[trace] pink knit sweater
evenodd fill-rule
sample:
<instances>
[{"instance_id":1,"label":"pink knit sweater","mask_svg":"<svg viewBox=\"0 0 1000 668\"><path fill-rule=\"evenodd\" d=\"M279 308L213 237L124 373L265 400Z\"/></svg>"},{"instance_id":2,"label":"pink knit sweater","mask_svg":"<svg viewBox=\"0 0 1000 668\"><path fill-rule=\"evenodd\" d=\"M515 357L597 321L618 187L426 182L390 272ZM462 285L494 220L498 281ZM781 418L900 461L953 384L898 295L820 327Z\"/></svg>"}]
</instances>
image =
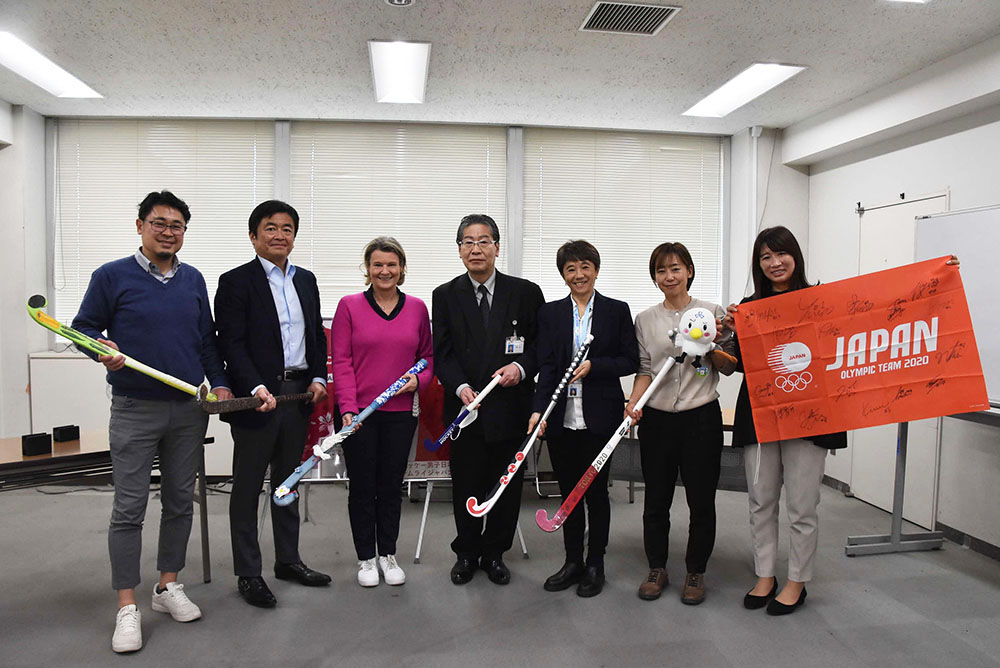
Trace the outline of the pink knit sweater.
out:
<instances>
[{"instance_id":1,"label":"pink knit sweater","mask_svg":"<svg viewBox=\"0 0 1000 668\"><path fill-rule=\"evenodd\" d=\"M406 295L403 307L392 320L387 320L375 312L363 292L341 298L332 325L332 363L336 397L341 413L358 413L367 406L384 390L407 371L420 358L427 359L428 367L418 375L420 386L424 386L433 379L432 341L428 311L424 301L411 295ZM407 393L394 396L378 410L399 412L412 410L413 394Z\"/></svg>"}]
</instances>

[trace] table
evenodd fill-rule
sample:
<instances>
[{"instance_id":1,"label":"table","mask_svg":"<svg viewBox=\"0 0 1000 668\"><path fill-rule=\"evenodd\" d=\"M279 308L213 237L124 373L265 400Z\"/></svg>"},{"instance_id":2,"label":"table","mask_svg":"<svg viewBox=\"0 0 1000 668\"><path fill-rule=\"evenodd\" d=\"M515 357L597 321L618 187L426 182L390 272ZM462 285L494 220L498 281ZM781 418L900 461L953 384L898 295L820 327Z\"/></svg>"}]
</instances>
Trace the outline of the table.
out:
<instances>
[{"instance_id":1,"label":"table","mask_svg":"<svg viewBox=\"0 0 1000 668\"><path fill-rule=\"evenodd\" d=\"M20 437L0 439L0 491L21 489L111 473L112 469L107 430L84 430L79 440L55 443L51 454L32 456L22 456ZM199 504L202 546L203 578L205 583L211 582L211 569L208 525L204 449L202 449L199 465L195 501ZM206 437L204 443L214 443L214 437ZM159 461L154 458L154 469Z\"/></svg>"}]
</instances>

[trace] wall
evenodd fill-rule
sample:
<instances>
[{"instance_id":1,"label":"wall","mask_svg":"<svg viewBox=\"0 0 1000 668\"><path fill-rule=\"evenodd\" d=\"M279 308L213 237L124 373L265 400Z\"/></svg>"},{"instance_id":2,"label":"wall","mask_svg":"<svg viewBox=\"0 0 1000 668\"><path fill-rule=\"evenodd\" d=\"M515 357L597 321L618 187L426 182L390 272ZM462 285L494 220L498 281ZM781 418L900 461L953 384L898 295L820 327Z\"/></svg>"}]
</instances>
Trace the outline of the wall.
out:
<instances>
[{"instance_id":1,"label":"wall","mask_svg":"<svg viewBox=\"0 0 1000 668\"><path fill-rule=\"evenodd\" d=\"M46 349L47 341L46 332L28 319L25 309L26 299L34 293L44 293L46 286L46 262L44 150L44 118L24 106L13 106L11 110L10 145L0 149L0 240L0 265L2 272L0 283L0 369L0 437L14 436L30 432L28 389L28 352Z\"/></svg>"},{"instance_id":2,"label":"wall","mask_svg":"<svg viewBox=\"0 0 1000 668\"><path fill-rule=\"evenodd\" d=\"M1000 191L995 182L1000 169L1000 107L995 107L813 166L809 178L809 233L808 256L811 277L829 281L857 275L859 218L854 210L858 201L869 207L898 200L901 192L909 199L928 193L950 190L950 210L954 210L1000 203ZM937 522L1000 546L1000 508L995 503L985 512L983 501L995 497L996 480L1000 477L1000 431L951 419L946 419L942 434ZM827 475L850 485L850 451L827 461ZM970 508L980 508L976 513L968 512Z\"/></svg>"},{"instance_id":3,"label":"wall","mask_svg":"<svg viewBox=\"0 0 1000 668\"><path fill-rule=\"evenodd\" d=\"M785 166L781 163L783 136L782 130L762 128L756 142L756 164L754 160L754 140L752 129L742 131L732 136L731 195L728 275L726 296L728 301L737 303L753 290L750 275L751 250L758 230L778 225L787 226L796 236L803 248L807 247L809 232L809 178L805 168ZM756 216L751 213L754 206L752 198L756 175Z\"/></svg>"}]
</instances>

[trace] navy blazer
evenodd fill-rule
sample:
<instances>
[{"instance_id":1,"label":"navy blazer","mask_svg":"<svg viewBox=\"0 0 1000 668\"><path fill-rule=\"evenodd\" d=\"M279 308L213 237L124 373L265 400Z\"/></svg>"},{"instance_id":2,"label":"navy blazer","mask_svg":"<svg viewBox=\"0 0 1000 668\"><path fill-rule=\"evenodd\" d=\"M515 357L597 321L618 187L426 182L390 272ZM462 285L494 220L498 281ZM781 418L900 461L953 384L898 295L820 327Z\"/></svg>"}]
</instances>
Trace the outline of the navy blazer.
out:
<instances>
[{"instance_id":1,"label":"navy blazer","mask_svg":"<svg viewBox=\"0 0 1000 668\"><path fill-rule=\"evenodd\" d=\"M284 354L277 311L265 271L260 261L256 258L220 276L215 302L215 316L219 349L235 396L249 396L252 389L263 383L272 394L279 394L281 374L284 370ZM306 354L309 378L327 378L327 341L320 311L319 293L314 273L297 266L293 281L304 314ZM263 425L274 414L254 411L240 411L220 415L222 420L242 427L251 428ZM312 412L312 405L302 401L301 410L306 416Z\"/></svg>"},{"instance_id":2,"label":"navy blazer","mask_svg":"<svg viewBox=\"0 0 1000 668\"><path fill-rule=\"evenodd\" d=\"M487 441L504 440L523 436L529 416L537 366L535 349L537 333L536 316L545 299L541 289L530 281L496 272L489 327L484 326L471 281L467 272L434 289L432 303L432 327L434 350L435 374L444 387L443 424L450 424L463 408L462 402L456 395L457 388L466 383L478 392L488 384L494 371L512 362L518 362L525 370L525 380L511 387L494 389L480 407L478 421L482 424ZM515 334L524 338L524 352L518 355L507 355L504 348L505 340Z\"/></svg>"},{"instance_id":3,"label":"navy blazer","mask_svg":"<svg viewBox=\"0 0 1000 668\"><path fill-rule=\"evenodd\" d=\"M583 415L588 430L595 434L609 438L624 418L625 399L619 378L637 372L639 364L638 344L629 308L625 302L609 298L595 292L591 328L594 339L587 357L591 363L591 370L583 380ZM540 332L538 345L539 377L533 404L534 412L543 412L551 400L551 396L575 354L575 343L573 337L573 302L571 296L545 304L539 312L538 323ZM562 432L567 400L565 390L546 422L546 435L556 435Z\"/></svg>"}]
</instances>

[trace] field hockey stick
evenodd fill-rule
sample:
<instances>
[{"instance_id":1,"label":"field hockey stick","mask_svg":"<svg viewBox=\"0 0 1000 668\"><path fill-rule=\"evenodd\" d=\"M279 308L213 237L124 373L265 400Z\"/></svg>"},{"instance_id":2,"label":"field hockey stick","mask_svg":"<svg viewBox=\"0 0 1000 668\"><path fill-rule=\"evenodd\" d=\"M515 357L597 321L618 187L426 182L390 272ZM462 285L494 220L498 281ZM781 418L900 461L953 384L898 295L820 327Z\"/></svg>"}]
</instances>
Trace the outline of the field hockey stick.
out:
<instances>
[{"instance_id":1,"label":"field hockey stick","mask_svg":"<svg viewBox=\"0 0 1000 668\"><path fill-rule=\"evenodd\" d=\"M490 382L458 415L441 436L435 442L425 438L424 445L429 452L436 452L450 437L457 438L460 433L461 429L472 423L478 415L477 408L491 391L495 388L501 379L501 375L497 374Z\"/></svg>"},{"instance_id":2,"label":"field hockey stick","mask_svg":"<svg viewBox=\"0 0 1000 668\"><path fill-rule=\"evenodd\" d=\"M607 463L621 439L630 431L633 423L631 416L627 416L600 452L552 518L550 519L545 509L539 509L536 513L536 524L545 532L553 532L559 529L574 510L602 469ZM668 358L635 405L634 410L640 412L674 364L683 362L687 354L683 353L678 356ZM735 363L735 358L720 349L714 349L716 354L721 354ZM673 331L670 334L672 341L677 332Z\"/></svg>"},{"instance_id":3,"label":"field hockey stick","mask_svg":"<svg viewBox=\"0 0 1000 668\"><path fill-rule=\"evenodd\" d=\"M43 295L34 295L27 301L27 309L30 316L37 323L61 336L70 340L78 347L100 355L122 356L125 360L125 366L176 389L199 398L199 388L182 380L151 367L80 332L64 325L41 310L48 303ZM205 396L206 400L211 402L218 401L215 393L207 392Z\"/></svg>"},{"instance_id":4,"label":"field hockey stick","mask_svg":"<svg viewBox=\"0 0 1000 668\"><path fill-rule=\"evenodd\" d=\"M280 506L290 505L298 496L298 492L293 489L308 472L314 468L319 461L331 457L325 453L344 440L349 436L372 414L403 388L409 380L406 376L418 374L427 367L426 359L420 359L416 364L378 396L359 414L355 416L350 425L344 427L333 436L329 436L313 447L313 455L299 465L275 491L273 497L274 503Z\"/></svg>"},{"instance_id":5,"label":"field hockey stick","mask_svg":"<svg viewBox=\"0 0 1000 668\"><path fill-rule=\"evenodd\" d=\"M584 474L552 518L550 519L545 509L539 509L536 513L536 523L543 531L552 532L558 530L573 511L601 470L610 458L614 450L622 438L629 433L634 419L627 415L623 421ZM641 410L675 363L683 361L684 355L676 357L669 357L643 393L635 406L634 411Z\"/></svg>"},{"instance_id":6,"label":"field hockey stick","mask_svg":"<svg viewBox=\"0 0 1000 668\"><path fill-rule=\"evenodd\" d=\"M532 431L515 454L504 474L495 485L486 499L480 504L474 496L468 498L466 504L467 511L476 518L485 515L495 504L517 472L529 451L538 437L543 424L554 408L561 395L568 385L570 379L588 351L594 338L590 333L577 351L565 373L553 393L550 401L544 412Z\"/></svg>"},{"instance_id":7,"label":"field hockey stick","mask_svg":"<svg viewBox=\"0 0 1000 668\"><path fill-rule=\"evenodd\" d=\"M203 385L199 390L199 401L204 411L210 414L218 414L234 412L245 410L256 409L264 403L258 396L241 397L228 400L207 401L208 390ZM301 393L282 395L273 395L276 403L295 401L310 401L314 395L310 392Z\"/></svg>"}]
</instances>

